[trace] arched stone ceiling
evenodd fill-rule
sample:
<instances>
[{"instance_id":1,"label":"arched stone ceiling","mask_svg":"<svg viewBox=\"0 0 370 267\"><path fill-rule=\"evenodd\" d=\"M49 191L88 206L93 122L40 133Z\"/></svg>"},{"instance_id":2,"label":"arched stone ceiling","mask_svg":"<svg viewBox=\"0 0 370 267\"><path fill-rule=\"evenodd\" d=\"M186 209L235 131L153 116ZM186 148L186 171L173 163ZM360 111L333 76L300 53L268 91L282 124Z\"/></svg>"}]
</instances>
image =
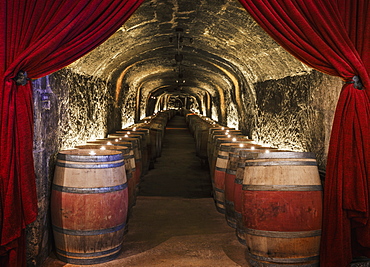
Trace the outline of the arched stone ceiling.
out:
<instances>
[{"instance_id":1,"label":"arched stone ceiling","mask_svg":"<svg viewBox=\"0 0 370 267\"><path fill-rule=\"evenodd\" d=\"M248 88L247 84L252 84L259 81L297 75L308 72L312 70L291 56L267 35L253 20L237 0L146 0L122 27L103 44L87 55L69 66L74 71L112 81L117 87L116 97L119 97L123 86L127 86L132 90L139 91L146 97L182 88L190 94L200 91L205 90L213 97L217 97L222 105L223 95L226 91L230 95L239 94L242 86ZM176 83L179 78L179 67L185 82ZM175 60L175 54L182 54L182 62ZM180 36L183 42L178 42ZM253 92L248 96L253 97Z\"/></svg>"}]
</instances>

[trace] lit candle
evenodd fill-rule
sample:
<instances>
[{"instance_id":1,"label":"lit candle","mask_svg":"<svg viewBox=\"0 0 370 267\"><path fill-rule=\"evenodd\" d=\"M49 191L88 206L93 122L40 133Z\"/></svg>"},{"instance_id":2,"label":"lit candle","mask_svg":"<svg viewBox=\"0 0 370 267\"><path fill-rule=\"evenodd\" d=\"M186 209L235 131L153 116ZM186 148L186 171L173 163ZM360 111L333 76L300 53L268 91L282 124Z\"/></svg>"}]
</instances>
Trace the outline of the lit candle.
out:
<instances>
[{"instance_id":1,"label":"lit candle","mask_svg":"<svg viewBox=\"0 0 370 267\"><path fill-rule=\"evenodd\" d=\"M109 141L108 140L107 145L111 145L113 144Z\"/></svg>"},{"instance_id":2,"label":"lit candle","mask_svg":"<svg viewBox=\"0 0 370 267\"><path fill-rule=\"evenodd\" d=\"M128 135L126 133L124 137L128 137Z\"/></svg>"},{"instance_id":3,"label":"lit candle","mask_svg":"<svg viewBox=\"0 0 370 267\"><path fill-rule=\"evenodd\" d=\"M269 150L265 150L265 153L270 153L270 151Z\"/></svg>"},{"instance_id":4,"label":"lit candle","mask_svg":"<svg viewBox=\"0 0 370 267\"><path fill-rule=\"evenodd\" d=\"M253 150L256 148L253 146L250 148Z\"/></svg>"},{"instance_id":5,"label":"lit candle","mask_svg":"<svg viewBox=\"0 0 370 267\"><path fill-rule=\"evenodd\" d=\"M96 155L95 150L94 152L93 150L88 153L91 155Z\"/></svg>"},{"instance_id":6,"label":"lit candle","mask_svg":"<svg viewBox=\"0 0 370 267\"><path fill-rule=\"evenodd\" d=\"M224 127L222 127L221 130L224 130Z\"/></svg>"},{"instance_id":7,"label":"lit candle","mask_svg":"<svg viewBox=\"0 0 370 267\"><path fill-rule=\"evenodd\" d=\"M118 142L119 140L120 139L115 139L115 142Z\"/></svg>"},{"instance_id":8,"label":"lit candle","mask_svg":"<svg viewBox=\"0 0 370 267\"><path fill-rule=\"evenodd\" d=\"M228 138L231 138L231 135L227 135Z\"/></svg>"},{"instance_id":9,"label":"lit candle","mask_svg":"<svg viewBox=\"0 0 370 267\"><path fill-rule=\"evenodd\" d=\"M242 147L240 148L244 147L244 144L239 144L239 147Z\"/></svg>"},{"instance_id":10,"label":"lit candle","mask_svg":"<svg viewBox=\"0 0 370 267\"><path fill-rule=\"evenodd\" d=\"M129 135L130 133L128 130L127 134Z\"/></svg>"},{"instance_id":11,"label":"lit candle","mask_svg":"<svg viewBox=\"0 0 370 267\"><path fill-rule=\"evenodd\" d=\"M232 141L235 142L236 142L236 138L233 138Z\"/></svg>"},{"instance_id":12,"label":"lit candle","mask_svg":"<svg viewBox=\"0 0 370 267\"><path fill-rule=\"evenodd\" d=\"M106 148L107 147L103 146L99 149L102 150L106 150Z\"/></svg>"}]
</instances>

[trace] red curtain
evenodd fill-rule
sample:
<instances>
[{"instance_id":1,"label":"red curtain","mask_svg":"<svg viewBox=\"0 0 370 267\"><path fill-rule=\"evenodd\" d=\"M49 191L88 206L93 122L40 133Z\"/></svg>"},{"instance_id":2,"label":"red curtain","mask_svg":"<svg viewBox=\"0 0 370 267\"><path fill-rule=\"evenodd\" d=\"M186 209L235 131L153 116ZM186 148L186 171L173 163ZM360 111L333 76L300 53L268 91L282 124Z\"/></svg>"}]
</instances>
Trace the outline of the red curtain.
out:
<instances>
[{"instance_id":1,"label":"red curtain","mask_svg":"<svg viewBox=\"0 0 370 267\"><path fill-rule=\"evenodd\" d=\"M32 85L30 81L23 85L17 85L13 78L21 71L25 71L30 79L39 78L56 71L68 65L93 49L103 42L121 26L144 0L60 0L56 1L44 0L9 0L0 2L0 161L0 213L1 217L0 226L0 266L21 266L25 264L23 230L26 225L34 221L37 215L37 199L33 161L33 138Z\"/></svg>"},{"instance_id":2,"label":"red curtain","mask_svg":"<svg viewBox=\"0 0 370 267\"><path fill-rule=\"evenodd\" d=\"M277 42L298 59L311 67L327 74L341 77L345 82L340 95L331 134L324 192L324 208L320 260L322 267L329 267L348 266L353 257L362 255L370 258L369 187L369 147L370 143L369 136L370 102L369 104L370 82L369 78L370 64L370 1L362 0L283 0L240 0L241 3L252 16ZM360 77L362 84L352 81ZM327 88L328 91L336 88Z\"/></svg>"}]
</instances>

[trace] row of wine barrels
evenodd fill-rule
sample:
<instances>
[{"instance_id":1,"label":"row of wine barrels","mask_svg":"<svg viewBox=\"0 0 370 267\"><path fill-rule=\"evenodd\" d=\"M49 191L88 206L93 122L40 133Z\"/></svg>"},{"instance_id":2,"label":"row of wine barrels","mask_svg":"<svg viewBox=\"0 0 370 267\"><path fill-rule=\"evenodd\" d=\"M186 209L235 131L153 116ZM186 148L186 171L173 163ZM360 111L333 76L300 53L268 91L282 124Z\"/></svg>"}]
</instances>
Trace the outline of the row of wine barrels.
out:
<instances>
[{"instance_id":1,"label":"row of wine barrels","mask_svg":"<svg viewBox=\"0 0 370 267\"><path fill-rule=\"evenodd\" d=\"M125 137L131 137L140 138L141 144L141 150L142 170L142 174L146 174L147 173L149 169L151 152L150 141L150 131L149 129L141 128L135 128L129 129L125 128L117 131L115 132L116 133L108 134L108 138L113 138L117 139Z\"/></svg>"},{"instance_id":2,"label":"row of wine barrels","mask_svg":"<svg viewBox=\"0 0 370 267\"><path fill-rule=\"evenodd\" d=\"M190 132L191 132L194 137L196 145L196 156L201 159L202 164L207 165L209 157L208 152L209 144L208 146L209 130L215 127L221 127L218 123L207 117L192 112L188 110L183 110L183 113Z\"/></svg>"},{"instance_id":3,"label":"row of wine barrels","mask_svg":"<svg viewBox=\"0 0 370 267\"><path fill-rule=\"evenodd\" d=\"M215 159L215 163L213 171L212 181L214 192L214 196L217 210L222 213L226 215L226 206L225 183L228 166L229 161L230 157L230 152L241 148L254 150L258 145L254 144L250 139L244 138L235 138L232 140L228 140L225 142L216 143L217 147L214 152L217 153L217 158ZM224 139L220 141L225 141Z\"/></svg>"},{"instance_id":4,"label":"row of wine barrels","mask_svg":"<svg viewBox=\"0 0 370 267\"><path fill-rule=\"evenodd\" d=\"M162 148L162 143L163 137L165 133L165 127L170 119L176 114L176 110L164 110L166 111L161 111L151 116L145 117L137 124L134 125L137 127L150 129L150 136L151 150L152 156L151 158L154 163L155 159L161 156Z\"/></svg>"},{"instance_id":5,"label":"row of wine barrels","mask_svg":"<svg viewBox=\"0 0 370 267\"><path fill-rule=\"evenodd\" d=\"M208 118L205 119L195 114L188 114L187 116L188 126L195 139L196 147L196 155L203 160L206 161L208 160L208 152L207 154L208 143L207 145L209 129L213 127L214 127L214 125L212 121L207 119Z\"/></svg>"},{"instance_id":6,"label":"row of wine barrels","mask_svg":"<svg viewBox=\"0 0 370 267\"><path fill-rule=\"evenodd\" d=\"M240 243L246 246L246 258L251 266L319 266L319 248L321 232L322 208L322 187L315 157L312 153L288 151L258 145L239 131L231 128L211 124L208 132L207 155L214 193L213 194L217 211L224 214L227 224L235 229L236 236ZM207 121L203 117L188 113L187 119L194 132L202 120Z\"/></svg>"},{"instance_id":7,"label":"row of wine barrels","mask_svg":"<svg viewBox=\"0 0 370 267\"><path fill-rule=\"evenodd\" d=\"M110 134L106 138L90 141L83 145L78 145L73 149L63 150L58 153L52 188L51 206L52 214L52 225L56 248L56 254L59 259L68 263L85 265L103 263L114 259L119 255L125 234L128 230L128 221L135 203L141 177L147 170L151 159L159 155L151 146L152 136L150 120L141 127L133 125ZM172 111L164 111L157 117L165 117L160 126L163 130L169 119L176 113ZM164 130L160 135L160 139L163 139ZM159 128L159 118L155 124Z\"/></svg>"},{"instance_id":8,"label":"row of wine barrels","mask_svg":"<svg viewBox=\"0 0 370 267\"><path fill-rule=\"evenodd\" d=\"M289 265L318 266L319 258L319 248L321 232L322 200L322 188L315 158L311 153L284 151L272 148L252 147L246 144L242 147L226 145L221 145L220 154L229 147L229 157L224 152L224 166L227 165L224 179L225 217L228 225L236 229L236 234L239 241L247 247L246 257L251 266L284 266Z\"/></svg>"}]
</instances>

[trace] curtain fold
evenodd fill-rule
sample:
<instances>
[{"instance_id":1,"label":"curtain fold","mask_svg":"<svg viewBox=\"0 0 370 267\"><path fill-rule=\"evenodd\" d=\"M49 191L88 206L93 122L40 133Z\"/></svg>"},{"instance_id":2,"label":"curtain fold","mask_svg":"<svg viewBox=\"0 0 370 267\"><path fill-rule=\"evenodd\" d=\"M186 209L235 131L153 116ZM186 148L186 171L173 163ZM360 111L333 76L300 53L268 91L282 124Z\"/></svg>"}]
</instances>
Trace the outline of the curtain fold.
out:
<instances>
[{"instance_id":1,"label":"curtain fold","mask_svg":"<svg viewBox=\"0 0 370 267\"><path fill-rule=\"evenodd\" d=\"M369 124L370 116L370 104L369 100L370 88L369 72L370 68L370 28L368 23L370 19L370 2L359 0L337 0L333 1L319 0L308 1L304 0L238 0L264 30L275 39L278 43L299 60L311 67L327 74L341 77L345 82L340 95L333 124L329 149L324 192L324 207L320 259L321 266L329 267L348 266L354 256L370 256L369 190L370 138ZM352 80L359 76L363 87Z\"/></svg>"},{"instance_id":2,"label":"curtain fold","mask_svg":"<svg viewBox=\"0 0 370 267\"><path fill-rule=\"evenodd\" d=\"M21 248L24 237L23 228L37 218L37 198L33 160L33 136L32 85L30 81L23 85L17 85L13 78L21 71L25 71L30 79L40 78L67 66L99 45L115 32L131 15L144 0L61 0L57 1L41 0L12 0L10 1L0 1L0 161L0 228L0 264L21 267L19 256L23 257L21 263L25 264L25 257L14 251L25 251Z\"/></svg>"}]
</instances>

